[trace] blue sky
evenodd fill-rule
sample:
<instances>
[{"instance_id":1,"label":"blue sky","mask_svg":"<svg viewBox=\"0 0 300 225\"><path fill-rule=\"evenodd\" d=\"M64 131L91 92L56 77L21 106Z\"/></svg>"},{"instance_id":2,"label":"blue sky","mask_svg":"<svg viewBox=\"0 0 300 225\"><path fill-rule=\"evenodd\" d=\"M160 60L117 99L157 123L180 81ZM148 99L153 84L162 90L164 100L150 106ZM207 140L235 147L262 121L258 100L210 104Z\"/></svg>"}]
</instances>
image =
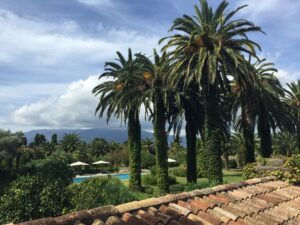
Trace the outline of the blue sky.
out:
<instances>
[{"instance_id":1,"label":"blue sky","mask_svg":"<svg viewBox=\"0 0 300 225\"><path fill-rule=\"evenodd\" d=\"M28 130L36 128L74 128L107 127L105 119L100 120L93 115L97 100L91 93L92 88L98 83L97 77L103 70L104 62L112 60L117 50L124 52L130 47L136 52L143 52L150 54L160 38L166 36L173 20L181 15L193 13L193 5L198 2L194 0L59 0L49 0L45 1L37 0L0 0L0 128L15 130ZM300 78L300 13L300 1L292 0L230 0L230 9L245 4L250 5L240 13L241 17L247 18L263 28L267 35L260 34L252 36L262 47L261 57L265 57L276 64L279 71L278 76L283 84ZM110 127L119 127L119 121L112 120ZM215 0L210 0L209 4L216 5L221 1ZM144 123L144 129L150 129L149 124Z\"/></svg>"}]
</instances>

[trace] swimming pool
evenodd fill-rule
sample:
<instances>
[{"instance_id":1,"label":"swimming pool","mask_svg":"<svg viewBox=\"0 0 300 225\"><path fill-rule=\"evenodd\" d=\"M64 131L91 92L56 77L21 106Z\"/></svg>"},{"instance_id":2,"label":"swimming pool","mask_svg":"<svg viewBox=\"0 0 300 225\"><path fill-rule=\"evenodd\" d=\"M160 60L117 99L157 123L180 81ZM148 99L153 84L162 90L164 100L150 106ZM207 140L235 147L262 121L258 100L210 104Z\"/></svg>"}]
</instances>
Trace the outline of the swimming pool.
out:
<instances>
[{"instance_id":1,"label":"swimming pool","mask_svg":"<svg viewBox=\"0 0 300 225\"><path fill-rule=\"evenodd\" d=\"M79 183L88 179L96 177L100 177L101 176L105 177L108 175L96 175L92 176L82 176L74 178L73 179L73 183ZM112 176L118 177L121 181L128 180L129 180L129 174L109 174Z\"/></svg>"}]
</instances>

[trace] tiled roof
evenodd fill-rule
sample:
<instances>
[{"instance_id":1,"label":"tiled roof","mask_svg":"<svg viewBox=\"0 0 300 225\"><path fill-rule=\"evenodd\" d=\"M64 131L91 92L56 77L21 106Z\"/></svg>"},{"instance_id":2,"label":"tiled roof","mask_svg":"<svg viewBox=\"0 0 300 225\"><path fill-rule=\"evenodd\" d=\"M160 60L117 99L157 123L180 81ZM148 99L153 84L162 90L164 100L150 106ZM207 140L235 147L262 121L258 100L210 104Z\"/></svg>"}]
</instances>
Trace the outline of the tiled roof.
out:
<instances>
[{"instance_id":1,"label":"tiled roof","mask_svg":"<svg viewBox=\"0 0 300 225\"><path fill-rule=\"evenodd\" d=\"M300 187L290 185L286 182L278 181L273 177L267 177L265 178L254 179L235 184L227 184L209 188L155 198L132 202L116 206L108 206L85 211L81 211L54 218L47 218L19 224L20 225L115 225L227 225L273 225L277 224L288 225L300 225Z\"/></svg>"}]
</instances>

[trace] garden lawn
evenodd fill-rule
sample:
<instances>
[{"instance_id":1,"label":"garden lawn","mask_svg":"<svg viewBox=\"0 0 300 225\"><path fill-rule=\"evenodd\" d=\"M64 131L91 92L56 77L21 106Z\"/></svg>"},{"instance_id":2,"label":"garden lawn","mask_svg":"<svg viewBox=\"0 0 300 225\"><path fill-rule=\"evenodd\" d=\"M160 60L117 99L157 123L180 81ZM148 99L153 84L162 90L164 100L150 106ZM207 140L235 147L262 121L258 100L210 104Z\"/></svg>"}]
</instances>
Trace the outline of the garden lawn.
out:
<instances>
[{"instance_id":1,"label":"garden lawn","mask_svg":"<svg viewBox=\"0 0 300 225\"><path fill-rule=\"evenodd\" d=\"M235 183L240 182L244 180L243 173L244 172L240 169L234 169L230 170L223 170L223 179L224 183ZM176 177L177 182L178 183L174 185L170 185L170 192L172 193L176 193L184 191L184 189L186 186L186 177ZM197 183L200 187L201 185L201 183L207 182L207 178L198 178ZM128 186L128 181L123 181L126 186ZM153 186L151 186L155 189L157 187Z\"/></svg>"}]
</instances>

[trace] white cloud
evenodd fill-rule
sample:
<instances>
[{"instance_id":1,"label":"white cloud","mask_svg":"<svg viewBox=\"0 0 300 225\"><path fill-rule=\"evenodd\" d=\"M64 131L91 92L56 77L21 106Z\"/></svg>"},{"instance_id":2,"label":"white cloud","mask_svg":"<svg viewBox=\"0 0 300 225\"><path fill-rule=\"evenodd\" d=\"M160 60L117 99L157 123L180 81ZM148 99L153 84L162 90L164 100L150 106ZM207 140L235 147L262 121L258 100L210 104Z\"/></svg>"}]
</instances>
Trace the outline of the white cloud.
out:
<instances>
[{"instance_id":1,"label":"white cloud","mask_svg":"<svg viewBox=\"0 0 300 225\"><path fill-rule=\"evenodd\" d=\"M107 127L106 118L99 119L95 114L95 109L98 103L98 98L92 94L92 89L99 83L98 76L91 76L85 80L80 80L69 84L64 93L58 96L52 96L30 104L26 104L14 111L9 119L12 123L21 127L37 127L60 128L82 128L103 127ZM109 127L119 127L121 123L118 119L112 118L109 123ZM142 109L141 120L143 120L144 109Z\"/></svg>"},{"instance_id":2,"label":"white cloud","mask_svg":"<svg viewBox=\"0 0 300 225\"><path fill-rule=\"evenodd\" d=\"M135 51L144 51L148 52L156 45L159 39L156 35L151 36L142 34L132 30L126 30L111 28L104 30L103 28L97 37L87 35L75 21L56 21L56 23L50 23L33 18L25 18L17 15L9 11L4 10L0 10L0 24L1 28L0 39L1 50L0 57L0 65L23 63L26 58L26 64L21 66L28 67L51 67L62 68L65 70L74 70L74 67L79 66L83 67L91 64L100 63L114 56L116 50L125 51L129 47L133 47ZM94 29L100 29L98 24Z\"/></svg>"},{"instance_id":3,"label":"white cloud","mask_svg":"<svg viewBox=\"0 0 300 225\"><path fill-rule=\"evenodd\" d=\"M284 2L281 0L243 0L239 1L234 1L235 4L240 5L249 5L241 12L245 12L250 14L251 18L257 20L262 19L268 17L272 17L276 19L275 16L281 15L280 16L281 19L293 16L298 13L300 4L300 2L295 0L285 0Z\"/></svg>"},{"instance_id":4,"label":"white cloud","mask_svg":"<svg viewBox=\"0 0 300 225\"><path fill-rule=\"evenodd\" d=\"M98 76L90 76L88 79L76 81L68 85L65 92L61 95L56 97L54 96L29 104L23 106L14 111L11 117L11 121L15 124L18 124L22 126L30 126L53 127L76 128L81 128L97 126L95 125L100 122L94 115L94 111L97 104L97 100L95 96L92 95L92 89L98 82Z\"/></svg>"},{"instance_id":5,"label":"white cloud","mask_svg":"<svg viewBox=\"0 0 300 225\"><path fill-rule=\"evenodd\" d=\"M288 71L283 69L279 69L277 75L278 78L283 86L286 86L286 83L290 83L297 80L298 79L300 79L300 74L299 72L293 73L292 73Z\"/></svg>"},{"instance_id":6,"label":"white cloud","mask_svg":"<svg viewBox=\"0 0 300 225\"><path fill-rule=\"evenodd\" d=\"M0 122L7 127L21 127L27 129L36 126L69 127L106 126L106 121L99 121L94 115L94 110L96 106L96 100L91 93L96 77L90 77L86 80L75 82L67 88L67 92L57 97L69 81L78 79L92 73L100 73L105 61L114 59L116 50L126 53L130 46L134 52L144 52L150 55L160 37L154 35L150 35L132 30L125 30L118 28L105 28L100 20L96 28L99 32L99 36L91 35L87 32L75 21L69 20L55 21L51 22L32 17L16 14L10 11L0 9L0 43L1 49L0 53L1 81L5 83L0 86ZM12 71L14 78L7 78ZM11 120L7 121L7 116L11 114ZM6 85L5 82L14 84ZM9 70L7 75L5 69ZM62 84L58 84L61 80Z\"/></svg>"}]
</instances>

